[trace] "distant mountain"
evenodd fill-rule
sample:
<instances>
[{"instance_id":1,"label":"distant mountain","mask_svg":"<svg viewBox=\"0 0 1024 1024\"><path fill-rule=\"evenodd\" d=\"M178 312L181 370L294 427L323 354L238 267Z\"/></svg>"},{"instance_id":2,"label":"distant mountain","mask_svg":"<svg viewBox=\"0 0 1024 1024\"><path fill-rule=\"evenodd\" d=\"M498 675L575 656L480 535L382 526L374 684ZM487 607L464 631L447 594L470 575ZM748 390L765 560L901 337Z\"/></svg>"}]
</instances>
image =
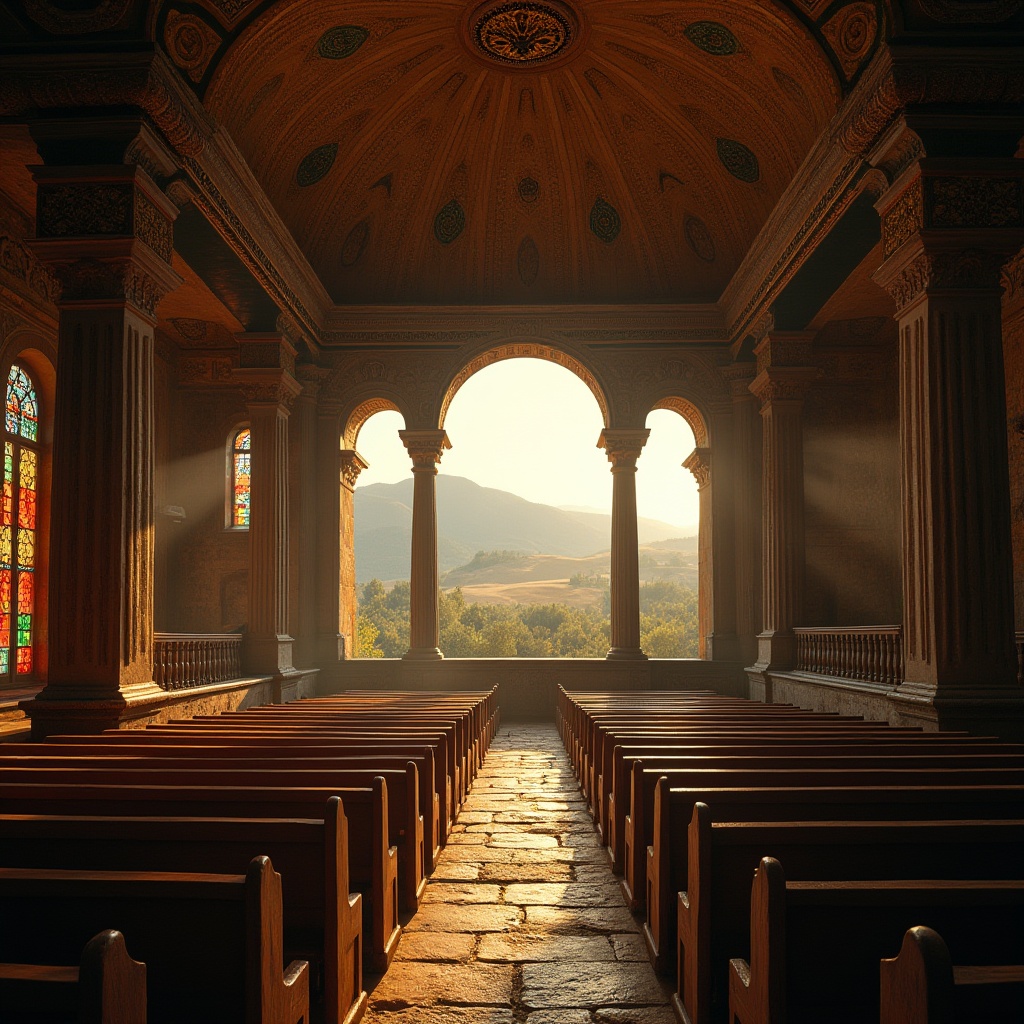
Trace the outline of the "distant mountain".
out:
<instances>
[{"instance_id":1,"label":"distant mountain","mask_svg":"<svg viewBox=\"0 0 1024 1024\"><path fill-rule=\"evenodd\" d=\"M610 549L610 516L601 513L570 511L532 502L505 491L481 486L465 478L440 475L437 479L437 499L439 566L441 572L467 564L478 550L513 550L533 554L584 557ZM409 578L413 483L411 478L395 484L376 484L356 489L354 496L356 570L359 583L375 578L385 580ZM663 541L679 536L682 528L657 521L641 519L638 525L640 543Z\"/></svg>"}]
</instances>

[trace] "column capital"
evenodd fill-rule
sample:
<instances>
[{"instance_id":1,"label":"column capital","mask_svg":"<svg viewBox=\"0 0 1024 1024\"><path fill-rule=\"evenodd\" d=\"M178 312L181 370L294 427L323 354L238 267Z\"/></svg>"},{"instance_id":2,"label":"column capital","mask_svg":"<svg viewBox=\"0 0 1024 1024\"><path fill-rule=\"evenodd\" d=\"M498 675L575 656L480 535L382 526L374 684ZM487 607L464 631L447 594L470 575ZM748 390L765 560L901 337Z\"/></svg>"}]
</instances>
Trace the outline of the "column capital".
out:
<instances>
[{"instance_id":1,"label":"column capital","mask_svg":"<svg viewBox=\"0 0 1024 1024\"><path fill-rule=\"evenodd\" d=\"M360 473L370 466L355 449L344 449L339 452L340 482L347 490L353 491Z\"/></svg>"},{"instance_id":2,"label":"column capital","mask_svg":"<svg viewBox=\"0 0 1024 1024\"><path fill-rule=\"evenodd\" d=\"M791 367L769 367L759 373L749 386L750 391L761 401L762 413L775 406L782 404L801 406L807 391L821 373L817 367L797 366Z\"/></svg>"},{"instance_id":3,"label":"column capital","mask_svg":"<svg viewBox=\"0 0 1024 1024\"><path fill-rule=\"evenodd\" d=\"M604 428L601 433L597 442L597 447L604 449L613 469L634 467L650 434L650 430L646 428Z\"/></svg>"},{"instance_id":4,"label":"column capital","mask_svg":"<svg viewBox=\"0 0 1024 1024\"><path fill-rule=\"evenodd\" d=\"M1024 166L1015 159L962 159L940 157L919 159L908 168L876 204L882 223L883 262L873 278L892 295L900 313L927 293L999 291L1001 266L1024 244Z\"/></svg>"},{"instance_id":5,"label":"column capital","mask_svg":"<svg viewBox=\"0 0 1024 1024\"><path fill-rule=\"evenodd\" d=\"M711 449L707 447L696 447L682 463L682 467L690 471L698 484L698 490L702 489L710 482L711 466Z\"/></svg>"},{"instance_id":6,"label":"column capital","mask_svg":"<svg viewBox=\"0 0 1024 1024\"><path fill-rule=\"evenodd\" d=\"M399 431L399 436L405 446L413 464L414 471L418 469L428 469L436 471L436 466L440 463L443 451L452 447L447 435L443 429L407 429Z\"/></svg>"},{"instance_id":7,"label":"column capital","mask_svg":"<svg viewBox=\"0 0 1024 1024\"><path fill-rule=\"evenodd\" d=\"M286 411L290 410L296 398L302 390L302 384L286 371L279 369L264 369L249 367L240 367L233 372L232 379L245 398L248 407L274 407Z\"/></svg>"}]
</instances>

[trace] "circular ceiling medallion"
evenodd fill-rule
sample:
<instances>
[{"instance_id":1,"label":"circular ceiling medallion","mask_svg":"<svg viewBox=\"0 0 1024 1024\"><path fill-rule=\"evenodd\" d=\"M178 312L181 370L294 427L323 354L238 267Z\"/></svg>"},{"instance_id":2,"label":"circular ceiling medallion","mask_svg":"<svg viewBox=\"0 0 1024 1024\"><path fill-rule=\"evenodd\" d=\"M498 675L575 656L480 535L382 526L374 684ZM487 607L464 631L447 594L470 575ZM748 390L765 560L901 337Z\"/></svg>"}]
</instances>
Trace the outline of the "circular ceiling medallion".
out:
<instances>
[{"instance_id":1,"label":"circular ceiling medallion","mask_svg":"<svg viewBox=\"0 0 1024 1024\"><path fill-rule=\"evenodd\" d=\"M463 24L463 34L470 51L490 64L498 63L509 70L535 71L560 64L576 50L584 35L584 27L575 11L560 0L491 0L469 10Z\"/></svg>"}]
</instances>

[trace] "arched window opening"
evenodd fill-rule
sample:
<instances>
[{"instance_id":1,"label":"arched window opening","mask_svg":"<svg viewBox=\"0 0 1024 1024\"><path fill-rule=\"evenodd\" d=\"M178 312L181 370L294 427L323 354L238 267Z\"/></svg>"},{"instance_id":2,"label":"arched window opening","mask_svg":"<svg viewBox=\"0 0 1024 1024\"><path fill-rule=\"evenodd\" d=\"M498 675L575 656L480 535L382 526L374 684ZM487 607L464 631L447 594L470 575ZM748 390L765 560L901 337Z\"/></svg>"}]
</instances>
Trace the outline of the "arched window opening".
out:
<instances>
[{"instance_id":1,"label":"arched window opening","mask_svg":"<svg viewBox=\"0 0 1024 1024\"><path fill-rule=\"evenodd\" d=\"M230 510L229 527L237 529L248 529L250 521L251 490L250 486L251 464L251 435L249 427L243 427L234 434L231 446L229 470L229 492Z\"/></svg>"},{"instance_id":2,"label":"arched window opening","mask_svg":"<svg viewBox=\"0 0 1024 1024\"><path fill-rule=\"evenodd\" d=\"M677 411L657 408L648 415L646 425L651 432L637 465L637 490L641 631L641 648L651 658L695 658L703 655L699 610L700 576L698 538L699 514L698 469L690 465L689 455L695 451L694 431Z\"/></svg>"},{"instance_id":3,"label":"arched window opening","mask_svg":"<svg viewBox=\"0 0 1024 1024\"><path fill-rule=\"evenodd\" d=\"M34 671L33 645L35 636L37 507L40 454L38 447L39 408L36 388L29 374L15 363L7 376L2 505L0 509L0 677L29 677Z\"/></svg>"},{"instance_id":4,"label":"arched window opening","mask_svg":"<svg viewBox=\"0 0 1024 1024\"><path fill-rule=\"evenodd\" d=\"M360 424L353 446L362 459L351 498L351 517L341 516L355 525L350 542L355 562L349 567L342 563L343 590L345 581L351 579L350 600L354 601L354 653L357 658L401 658L410 646L410 558L412 527L412 475L409 455L398 434L406 425L401 412L382 407ZM349 613L342 608L343 619Z\"/></svg>"}]
</instances>

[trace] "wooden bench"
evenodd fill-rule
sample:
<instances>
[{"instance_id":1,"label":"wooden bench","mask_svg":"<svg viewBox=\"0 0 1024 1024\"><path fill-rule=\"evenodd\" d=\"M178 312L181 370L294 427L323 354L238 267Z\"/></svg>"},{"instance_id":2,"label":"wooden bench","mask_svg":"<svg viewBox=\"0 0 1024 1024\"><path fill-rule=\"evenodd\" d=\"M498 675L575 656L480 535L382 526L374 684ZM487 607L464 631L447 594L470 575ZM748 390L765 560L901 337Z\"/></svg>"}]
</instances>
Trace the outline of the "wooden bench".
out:
<instances>
[{"instance_id":1,"label":"wooden bench","mask_svg":"<svg viewBox=\"0 0 1024 1024\"><path fill-rule=\"evenodd\" d=\"M259 854L268 855L282 878L284 952L286 959L305 959L311 963L311 1003L318 1016L329 1024L353 1024L361 1018L368 998L362 983L362 896L350 892L347 820L339 797L331 797L322 811L322 820L182 818L14 815L0 815L0 866L189 872L221 874L237 872Z\"/></svg>"},{"instance_id":2,"label":"wooden bench","mask_svg":"<svg viewBox=\"0 0 1024 1024\"><path fill-rule=\"evenodd\" d=\"M1024 966L1013 964L954 966L947 945L935 930L918 925L906 931L898 957L880 961L881 1004L879 1024L958 1024L975 1021L1024 1021Z\"/></svg>"},{"instance_id":3,"label":"wooden bench","mask_svg":"<svg viewBox=\"0 0 1024 1024\"><path fill-rule=\"evenodd\" d=\"M146 1024L146 967L129 956L121 932L108 930L95 935L86 945L77 966L0 963L0 1019L19 1024L67 1024L70 1020L82 1024Z\"/></svg>"},{"instance_id":4,"label":"wooden bench","mask_svg":"<svg viewBox=\"0 0 1024 1024\"><path fill-rule=\"evenodd\" d=\"M170 817L315 819L320 817L331 796L340 796L349 826L349 886L363 895L364 958L374 971L384 971L392 960L401 933L397 869L397 849L388 842L388 810L386 782L379 778L370 788L342 789L335 787L318 789L165 785L75 785L31 783L0 784L0 814L92 815L118 817Z\"/></svg>"},{"instance_id":5,"label":"wooden bench","mask_svg":"<svg viewBox=\"0 0 1024 1024\"><path fill-rule=\"evenodd\" d=\"M765 857L755 873L751 895L749 959L732 958L729 973L729 1024L860 1024L880 1016L880 960L897 952L906 930L922 923L942 933L955 962L970 965L991 963L1002 955L1014 963L1024 962L1024 881L942 881L938 880L850 881L788 881L779 862Z\"/></svg>"},{"instance_id":6,"label":"wooden bench","mask_svg":"<svg viewBox=\"0 0 1024 1024\"><path fill-rule=\"evenodd\" d=\"M822 785L787 788L670 788L663 777L655 793L653 844L647 851L647 917L643 930L650 957L660 971L668 970L675 955L676 893L687 889L687 830L697 802L707 803L715 821L899 821L993 819L1024 819L1020 785L944 785L899 783L891 780L889 785Z\"/></svg>"},{"instance_id":7,"label":"wooden bench","mask_svg":"<svg viewBox=\"0 0 1024 1024\"><path fill-rule=\"evenodd\" d=\"M696 1024L724 1021L727 1012L728 958L745 950L749 933L749 903L745 892L761 859L768 854L786 865L788 877L803 880L886 879L913 869L917 879L1024 879L1024 820L997 821L713 822L709 805L697 803L688 829L686 887L677 894L677 991L672 1000L680 1019Z\"/></svg>"},{"instance_id":8,"label":"wooden bench","mask_svg":"<svg viewBox=\"0 0 1024 1024\"><path fill-rule=\"evenodd\" d=\"M426 863L423 819L419 812L419 785L417 767L409 761L403 769L322 770L281 767L278 762L257 762L256 767L244 768L231 761L217 760L202 765L190 759L167 759L167 763L159 765L133 759L132 763L100 766L89 756L80 756L59 767L38 764L27 758L28 766L13 766L0 756L0 795L7 783L65 784L69 786L120 785L162 786L178 783L186 787L198 785L225 788L263 787L269 790L306 789L334 789L338 791L371 787L376 779L383 779L386 785L388 842L397 848L399 890L402 909L412 913L417 909L426 881L424 873ZM364 822L357 816L355 827L358 836Z\"/></svg>"},{"instance_id":9,"label":"wooden bench","mask_svg":"<svg viewBox=\"0 0 1024 1024\"><path fill-rule=\"evenodd\" d=\"M268 857L257 857L241 875L0 868L0 918L18 925L0 930L0 961L59 965L74 963L89 937L105 926L131 936L132 954L146 964L149 1024L182 1024L186 1022L297 1024L309 1021L308 966L303 960L283 966L281 882Z\"/></svg>"},{"instance_id":10,"label":"wooden bench","mask_svg":"<svg viewBox=\"0 0 1024 1024\"><path fill-rule=\"evenodd\" d=\"M303 735L235 735L190 737L187 733L169 735L155 732L122 730L83 736L72 735L51 737L49 741L18 748L18 756L69 756L81 753L117 756L157 756L221 758L347 760L351 759L396 758L420 764L421 806L426 821L427 808L432 804L436 809L436 830L434 859L450 833L452 809L452 781L447 773L446 740L435 746L425 742L409 743L385 737L354 737L325 743L308 741Z\"/></svg>"}]
</instances>

